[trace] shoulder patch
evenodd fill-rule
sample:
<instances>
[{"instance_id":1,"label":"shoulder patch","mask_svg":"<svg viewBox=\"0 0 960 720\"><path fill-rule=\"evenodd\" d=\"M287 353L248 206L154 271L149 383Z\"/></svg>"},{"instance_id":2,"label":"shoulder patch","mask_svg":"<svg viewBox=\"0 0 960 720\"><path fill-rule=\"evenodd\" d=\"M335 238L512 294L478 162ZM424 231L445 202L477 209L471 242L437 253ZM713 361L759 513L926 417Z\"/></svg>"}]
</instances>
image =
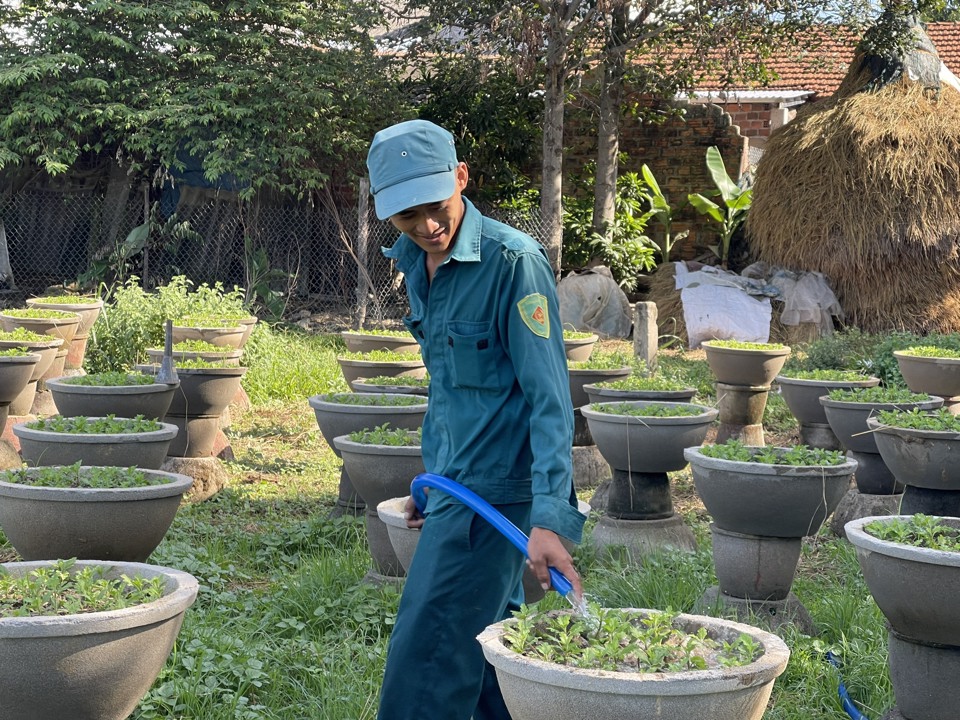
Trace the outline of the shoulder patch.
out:
<instances>
[{"instance_id":1,"label":"shoulder patch","mask_svg":"<svg viewBox=\"0 0 960 720\"><path fill-rule=\"evenodd\" d=\"M524 324L535 334L544 338L550 338L550 325L547 300L543 294L533 293L518 301L517 306Z\"/></svg>"}]
</instances>

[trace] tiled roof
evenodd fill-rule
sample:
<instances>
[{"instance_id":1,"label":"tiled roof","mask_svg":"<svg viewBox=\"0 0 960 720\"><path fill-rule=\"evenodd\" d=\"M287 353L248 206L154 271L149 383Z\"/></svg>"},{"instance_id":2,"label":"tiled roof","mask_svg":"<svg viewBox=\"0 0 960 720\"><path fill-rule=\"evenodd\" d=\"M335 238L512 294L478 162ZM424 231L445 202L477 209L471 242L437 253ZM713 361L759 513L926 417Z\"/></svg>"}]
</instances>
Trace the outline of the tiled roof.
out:
<instances>
[{"instance_id":1,"label":"tiled roof","mask_svg":"<svg viewBox=\"0 0 960 720\"><path fill-rule=\"evenodd\" d=\"M768 60L767 65L775 74L777 78L764 87L779 90L809 90L821 97L832 94L845 76L858 39L852 35L842 39L825 38L816 49L809 51L794 51ZM960 76L960 22L942 22L927 24L927 32L936 47L941 60L954 74ZM720 89L707 81L698 86L699 90Z\"/></svg>"}]
</instances>

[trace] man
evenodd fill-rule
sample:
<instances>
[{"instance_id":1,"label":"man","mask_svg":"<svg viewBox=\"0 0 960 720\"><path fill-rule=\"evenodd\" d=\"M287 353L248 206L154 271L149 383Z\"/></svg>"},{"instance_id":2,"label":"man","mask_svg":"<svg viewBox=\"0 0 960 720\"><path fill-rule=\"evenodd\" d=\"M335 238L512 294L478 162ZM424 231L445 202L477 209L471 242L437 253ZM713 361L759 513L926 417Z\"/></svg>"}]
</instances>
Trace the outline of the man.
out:
<instances>
[{"instance_id":1,"label":"man","mask_svg":"<svg viewBox=\"0 0 960 720\"><path fill-rule=\"evenodd\" d=\"M541 247L529 236L481 215L462 194L469 177L466 164L458 160L452 134L432 123L418 119L389 127L375 135L367 159L377 216L389 220L403 235L385 252L404 274L411 314L403 320L418 341L430 376L429 408L423 426L422 449L426 470L455 480L477 493L529 534L529 564L545 588L549 585L548 565L556 567L582 592L579 577L558 535L579 543L585 517L576 510L571 461L573 419L554 277ZM523 556L495 528L449 495L433 490L422 518L410 501L407 507L408 525L423 531L407 579L388 653L379 712L379 720L510 720L492 670L474 637L487 625L505 618L522 600Z\"/></svg>"}]
</instances>

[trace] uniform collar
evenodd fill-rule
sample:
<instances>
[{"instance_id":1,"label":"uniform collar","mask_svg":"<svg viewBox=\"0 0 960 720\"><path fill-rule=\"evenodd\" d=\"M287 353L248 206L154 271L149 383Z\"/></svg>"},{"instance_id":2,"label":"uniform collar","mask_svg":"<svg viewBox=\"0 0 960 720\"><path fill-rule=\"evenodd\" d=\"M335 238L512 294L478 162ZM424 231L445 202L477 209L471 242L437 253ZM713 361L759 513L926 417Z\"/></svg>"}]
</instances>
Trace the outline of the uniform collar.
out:
<instances>
[{"instance_id":1,"label":"uniform collar","mask_svg":"<svg viewBox=\"0 0 960 720\"><path fill-rule=\"evenodd\" d=\"M461 262L477 262L481 259L480 254L482 215L466 197L461 196L464 206L464 213L453 249L444 264L452 259ZM384 256L398 261L398 265L402 271L407 272L419 261L421 265L424 252L405 234L401 234L392 247L381 247Z\"/></svg>"}]
</instances>

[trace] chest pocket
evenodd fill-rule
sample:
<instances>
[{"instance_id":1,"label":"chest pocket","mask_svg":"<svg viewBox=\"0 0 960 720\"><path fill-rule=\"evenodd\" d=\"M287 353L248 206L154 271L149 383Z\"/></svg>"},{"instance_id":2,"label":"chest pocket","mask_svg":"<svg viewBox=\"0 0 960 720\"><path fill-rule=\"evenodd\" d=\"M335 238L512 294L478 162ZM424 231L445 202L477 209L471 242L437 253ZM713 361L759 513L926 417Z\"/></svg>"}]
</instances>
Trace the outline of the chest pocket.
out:
<instances>
[{"instance_id":1,"label":"chest pocket","mask_svg":"<svg viewBox=\"0 0 960 720\"><path fill-rule=\"evenodd\" d=\"M455 387L486 390L494 390L500 387L498 358L500 354L490 323L474 322L453 322L448 324L447 335L447 349L451 362L453 380Z\"/></svg>"}]
</instances>

